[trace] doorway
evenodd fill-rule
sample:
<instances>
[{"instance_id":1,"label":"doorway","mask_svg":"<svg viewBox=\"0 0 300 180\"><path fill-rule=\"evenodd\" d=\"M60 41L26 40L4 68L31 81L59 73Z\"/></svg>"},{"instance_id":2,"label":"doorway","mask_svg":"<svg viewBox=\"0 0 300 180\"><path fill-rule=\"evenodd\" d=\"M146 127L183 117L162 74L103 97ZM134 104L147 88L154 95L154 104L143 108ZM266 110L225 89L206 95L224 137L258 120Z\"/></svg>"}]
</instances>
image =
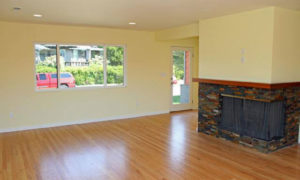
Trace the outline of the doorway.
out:
<instances>
[{"instance_id":1,"label":"doorway","mask_svg":"<svg viewBox=\"0 0 300 180\"><path fill-rule=\"evenodd\" d=\"M173 47L171 51L172 59L172 68L171 89L171 111L178 111L192 109L192 94L191 92L192 88L191 79L192 81L191 72L192 59L193 53L193 49L189 48Z\"/></svg>"}]
</instances>

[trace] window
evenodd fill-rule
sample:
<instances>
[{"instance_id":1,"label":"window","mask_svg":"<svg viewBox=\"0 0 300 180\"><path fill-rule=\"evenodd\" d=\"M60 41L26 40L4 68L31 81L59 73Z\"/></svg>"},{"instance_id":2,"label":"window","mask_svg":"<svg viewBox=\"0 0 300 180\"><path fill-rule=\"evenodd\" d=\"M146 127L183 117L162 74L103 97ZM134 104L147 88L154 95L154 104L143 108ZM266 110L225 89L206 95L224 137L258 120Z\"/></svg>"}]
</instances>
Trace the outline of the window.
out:
<instances>
[{"instance_id":1,"label":"window","mask_svg":"<svg viewBox=\"0 0 300 180\"><path fill-rule=\"evenodd\" d=\"M119 46L109 46L106 48L107 64L107 83L109 86L114 85L123 84L124 82L124 59L124 48Z\"/></svg>"},{"instance_id":2,"label":"window","mask_svg":"<svg viewBox=\"0 0 300 180\"><path fill-rule=\"evenodd\" d=\"M52 79L50 75L52 74L56 74L58 73L57 66L57 60L56 56L57 52L57 46L54 44L46 44L40 45L42 44L36 44L35 47L35 59L36 79L36 87L39 89L45 89L58 88L57 84L57 78L56 80Z\"/></svg>"},{"instance_id":3,"label":"window","mask_svg":"<svg viewBox=\"0 0 300 180\"><path fill-rule=\"evenodd\" d=\"M35 58L36 80L36 89L45 89L54 88L58 89L65 88L94 87L120 86L124 86L124 70L125 48L122 46L98 46L76 45L52 44L35 44ZM60 57L57 57L58 53Z\"/></svg>"},{"instance_id":4,"label":"window","mask_svg":"<svg viewBox=\"0 0 300 180\"><path fill-rule=\"evenodd\" d=\"M46 80L46 74L40 74L39 77L40 80Z\"/></svg>"},{"instance_id":5,"label":"window","mask_svg":"<svg viewBox=\"0 0 300 180\"><path fill-rule=\"evenodd\" d=\"M63 73L63 75L62 73L60 77L63 78L71 78L72 76L71 75L67 73Z\"/></svg>"},{"instance_id":6,"label":"window","mask_svg":"<svg viewBox=\"0 0 300 180\"><path fill-rule=\"evenodd\" d=\"M60 75L60 78L70 78L73 76L67 73L64 73ZM51 78L56 79L57 78L57 74L51 74Z\"/></svg>"}]
</instances>

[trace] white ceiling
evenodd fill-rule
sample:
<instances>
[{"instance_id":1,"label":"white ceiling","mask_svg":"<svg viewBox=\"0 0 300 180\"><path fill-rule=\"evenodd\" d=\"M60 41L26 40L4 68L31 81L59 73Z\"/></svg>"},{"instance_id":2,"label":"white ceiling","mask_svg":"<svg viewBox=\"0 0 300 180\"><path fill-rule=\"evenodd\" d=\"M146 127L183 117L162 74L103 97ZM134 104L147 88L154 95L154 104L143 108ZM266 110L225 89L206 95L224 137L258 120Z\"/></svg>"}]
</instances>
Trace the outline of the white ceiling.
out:
<instances>
[{"instance_id":1,"label":"white ceiling","mask_svg":"<svg viewBox=\"0 0 300 180\"><path fill-rule=\"evenodd\" d=\"M33 22L38 23L65 24L112 27L151 30L155 30L193 23L201 19L230 14L243 11L271 6L276 6L298 10L300 10L300 0L0 0L0 20ZM138 24L132 27L127 24L132 20ZM41 18L36 18L32 16L37 13L44 16ZM13 11L14 6L22 8L20 11Z\"/></svg>"}]
</instances>

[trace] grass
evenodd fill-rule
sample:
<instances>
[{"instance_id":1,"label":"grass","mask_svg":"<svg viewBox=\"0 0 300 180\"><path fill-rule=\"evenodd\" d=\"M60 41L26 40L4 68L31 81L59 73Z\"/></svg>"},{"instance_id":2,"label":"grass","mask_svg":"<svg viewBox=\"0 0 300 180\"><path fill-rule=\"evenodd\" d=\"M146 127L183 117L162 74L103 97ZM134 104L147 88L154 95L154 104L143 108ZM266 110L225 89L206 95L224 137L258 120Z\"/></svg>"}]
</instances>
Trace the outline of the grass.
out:
<instances>
[{"instance_id":1,"label":"grass","mask_svg":"<svg viewBox=\"0 0 300 180\"><path fill-rule=\"evenodd\" d=\"M180 96L173 96L173 104L180 104Z\"/></svg>"}]
</instances>

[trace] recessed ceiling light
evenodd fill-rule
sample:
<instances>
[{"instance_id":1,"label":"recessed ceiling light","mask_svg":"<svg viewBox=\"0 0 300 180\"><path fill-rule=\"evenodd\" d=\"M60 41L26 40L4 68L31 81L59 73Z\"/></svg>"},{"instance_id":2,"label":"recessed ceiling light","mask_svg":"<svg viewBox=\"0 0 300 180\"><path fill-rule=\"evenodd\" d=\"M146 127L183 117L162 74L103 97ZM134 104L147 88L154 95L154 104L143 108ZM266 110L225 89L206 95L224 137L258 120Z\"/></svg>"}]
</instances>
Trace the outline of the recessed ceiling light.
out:
<instances>
[{"instance_id":1,"label":"recessed ceiling light","mask_svg":"<svg viewBox=\"0 0 300 180\"><path fill-rule=\"evenodd\" d=\"M14 7L13 9L14 11L18 11L22 9L19 7Z\"/></svg>"},{"instance_id":2,"label":"recessed ceiling light","mask_svg":"<svg viewBox=\"0 0 300 180\"><path fill-rule=\"evenodd\" d=\"M129 25L136 25L136 22L129 22Z\"/></svg>"},{"instance_id":3,"label":"recessed ceiling light","mask_svg":"<svg viewBox=\"0 0 300 180\"><path fill-rule=\"evenodd\" d=\"M42 16L41 14L35 14L32 16L39 18L43 17Z\"/></svg>"}]
</instances>

